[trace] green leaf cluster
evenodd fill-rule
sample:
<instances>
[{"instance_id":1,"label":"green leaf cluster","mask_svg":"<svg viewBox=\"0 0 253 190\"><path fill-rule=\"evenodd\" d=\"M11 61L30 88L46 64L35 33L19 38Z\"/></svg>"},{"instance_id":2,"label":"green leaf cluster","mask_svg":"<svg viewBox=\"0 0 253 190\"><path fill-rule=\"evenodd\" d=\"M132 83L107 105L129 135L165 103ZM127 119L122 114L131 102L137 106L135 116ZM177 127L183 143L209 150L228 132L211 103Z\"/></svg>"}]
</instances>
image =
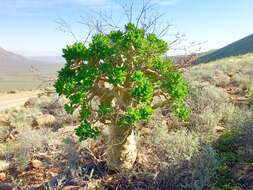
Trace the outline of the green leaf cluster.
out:
<instances>
[{"instance_id":1,"label":"green leaf cluster","mask_svg":"<svg viewBox=\"0 0 253 190\"><path fill-rule=\"evenodd\" d=\"M124 127L128 127L135 126L138 122L139 121L143 120L144 121L148 121L149 117L154 113L154 111L151 106L146 105L137 109L131 109L127 110L127 114L123 117L122 117L118 123L118 125Z\"/></svg>"},{"instance_id":2,"label":"green leaf cluster","mask_svg":"<svg viewBox=\"0 0 253 190\"><path fill-rule=\"evenodd\" d=\"M99 114L100 116L104 116L114 112L114 110L112 108L112 104L109 102L102 102L99 106Z\"/></svg>"},{"instance_id":3,"label":"green leaf cluster","mask_svg":"<svg viewBox=\"0 0 253 190\"><path fill-rule=\"evenodd\" d=\"M136 99L139 102L144 103L148 103L152 100L153 96L153 91L154 91L152 83L149 81L147 77L145 77L144 73L140 71L135 71L137 72L134 72L131 78L132 78L132 82L134 82L135 86L132 90L132 94L131 92L132 97Z\"/></svg>"},{"instance_id":4,"label":"green leaf cluster","mask_svg":"<svg viewBox=\"0 0 253 190\"><path fill-rule=\"evenodd\" d=\"M83 140L96 137L99 133L99 129L90 124L92 120L97 120L107 125L118 125L118 127L134 127L140 121L149 119L157 107L155 106L154 97L161 96L161 100L166 99L165 103L157 104L163 106L166 102L172 104L177 115L185 120L189 117L188 110L184 107L183 102L187 94L188 88L182 74L176 69L171 60L166 60L161 57L169 50L167 43L152 33L148 33L142 28L137 28L134 24L130 23L126 25L124 30L114 30L107 34L97 34L93 36L91 41L87 46L80 42L70 45L63 49L63 56L66 61L65 66L59 71L57 80L55 86L57 93L64 95L69 99L69 103L65 107L66 111L71 115L77 109L80 114L80 118L81 126L75 131L82 141Z\"/></svg>"}]
</instances>

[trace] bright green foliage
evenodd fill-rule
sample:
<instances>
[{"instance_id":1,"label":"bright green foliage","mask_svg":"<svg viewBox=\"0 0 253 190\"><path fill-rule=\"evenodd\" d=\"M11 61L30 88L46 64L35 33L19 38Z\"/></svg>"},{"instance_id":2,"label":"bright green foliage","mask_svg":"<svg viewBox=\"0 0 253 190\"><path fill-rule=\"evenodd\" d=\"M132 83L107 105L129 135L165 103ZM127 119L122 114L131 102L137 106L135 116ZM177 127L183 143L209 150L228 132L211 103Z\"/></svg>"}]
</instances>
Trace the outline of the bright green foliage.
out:
<instances>
[{"instance_id":1,"label":"bright green foliage","mask_svg":"<svg viewBox=\"0 0 253 190\"><path fill-rule=\"evenodd\" d=\"M109 102L102 102L99 106L99 113L100 117L101 117L114 112L114 110L112 108L112 104Z\"/></svg>"},{"instance_id":2,"label":"bright green foliage","mask_svg":"<svg viewBox=\"0 0 253 190\"><path fill-rule=\"evenodd\" d=\"M117 124L119 126L127 126L129 127L134 126L138 123L137 122L141 120L146 121L149 119L150 115L151 115L155 112L154 111L151 106L147 105L144 106L137 109L131 109L127 110L126 114L120 120Z\"/></svg>"},{"instance_id":3,"label":"bright green foliage","mask_svg":"<svg viewBox=\"0 0 253 190\"><path fill-rule=\"evenodd\" d=\"M174 112L175 112L177 116L183 120L187 120L189 117L189 111L183 104L179 102L180 103L176 103L172 105L172 108Z\"/></svg>"},{"instance_id":4,"label":"bright green foliage","mask_svg":"<svg viewBox=\"0 0 253 190\"><path fill-rule=\"evenodd\" d=\"M159 38L154 34L148 34L141 28L136 28L134 24L129 23L123 31L118 30L110 32L109 34L97 34L92 37L92 41L87 47L82 43L76 43L63 49L64 57L66 61L65 67L59 71L58 79L55 84L56 91L61 95L65 95L69 100L69 104L65 106L66 111L70 114L79 109L81 123L80 127L76 129L76 134L83 140L90 137L95 137L100 133L93 121L99 121L107 125L112 125L120 127L134 127L141 121L147 121L157 108L165 106L169 104L178 116L185 120L189 117L188 110L183 106L183 101L187 94L188 89L185 81L182 75L173 65L171 60L165 60L160 57L167 52L169 48L167 43ZM160 102L154 101L155 96L159 97Z\"/></svg>"}]
</instances>

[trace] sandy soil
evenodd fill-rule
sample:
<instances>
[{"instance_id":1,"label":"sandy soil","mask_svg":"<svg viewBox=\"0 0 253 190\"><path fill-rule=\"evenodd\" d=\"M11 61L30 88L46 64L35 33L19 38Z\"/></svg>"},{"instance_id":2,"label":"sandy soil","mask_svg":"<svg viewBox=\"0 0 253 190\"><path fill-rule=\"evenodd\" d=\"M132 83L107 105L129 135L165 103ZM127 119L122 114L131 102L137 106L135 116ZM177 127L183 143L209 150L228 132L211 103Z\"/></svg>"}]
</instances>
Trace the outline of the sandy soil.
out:
<instances>
[{"instance_id":1,"label":"sandy soil","mask_svg":"<svg viewBox=\"0 0 253 190\"><path fill-rule=\"evenodd\" d=\"M2 111L9 108L18 107L23 106L26 101L30 98L35 97L38 95L39 91L27 91L23 92L19 92L14 94L5 94L7 93L0 94L0 111Z\"/></svg>"}]
</instances>

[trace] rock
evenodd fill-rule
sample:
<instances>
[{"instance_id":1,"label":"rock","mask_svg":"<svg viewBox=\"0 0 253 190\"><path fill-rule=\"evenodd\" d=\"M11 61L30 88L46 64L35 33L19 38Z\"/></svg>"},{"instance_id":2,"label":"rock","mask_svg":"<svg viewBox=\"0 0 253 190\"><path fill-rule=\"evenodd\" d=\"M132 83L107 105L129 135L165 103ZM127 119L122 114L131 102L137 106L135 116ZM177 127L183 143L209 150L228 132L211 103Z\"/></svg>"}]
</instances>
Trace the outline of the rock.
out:
<instances>
[{"instance_id":1,"label":"rock","mask_svg":"<svg viewBox=\"0 0 253 190\"><path fill-rule=\"evenodd\" d=\"M14 190L14 185L10 184L0 184L0 190Z\"/></svg>"},{"instance_id":2,"label":"rock","mask_svg":"<svg viewBox=\"0 0 253 190\"><path fill-rule=\"evenodd\" d=\"M52 178L53 177L57 176L57 173L51 172L49 172L49 174Z\"/></svg>"},{"instance_id":3,"label":"rock","mask_svg":"<svg viewBox=\"0 0 253 190\"><path fill-rule=\"evenodd\" d=\"M8 169L10 165L11 164L5 161L1 160L0 161L0 171L4 171Z\"/></svg>"},{"instance_id":4,"label":"rock","mask_svg":"<svg viewBox=\"0 0 253 190\"><path fill-rule=\"evenodd\" d=\"M11 134L9 136L10 141L11 140L15 139L15 136Z\"/></svg>"},{"instance_id":5,"label":"rock","mask_svg":"<svg viewBox=\"0 0 253 190\"><path fill-rule=\"evenodd\" d=\"M85 190L83 189L87 190L97 190L102 189L99 184L99 182L98 184L99 180L92 180L86 183L88 184L85 186L86 187L82 189Z\"/></svg>"},{"instance_id":6,"label":"rock","mask_svg":"<svg viewBox=\"0 0 253 190\"><path fill-rule=\"evenodd\" d=\"M39 160L32 160L31 164L33 168L37 168L35 169L42 168L43 167L43 163Z\"/></svg>"},{"instance_id":7,"label":"rock","mask_svg":"<svg viewBox=\"0 0 253 190\"><path fill-rule=\"evenodd\" d=\"M151 135L152 133L152 129L150 128L143 128L141 129L144 135Z\"/></svg>"},{"instance_id":8,"label":"rock","mask_svg":"<svg viewBox=\"0 0 253 190\"><path fill-rule=\"evenodd\" d=\"M47 125L54 124L52 123L56 122L56 120L54 116L49 114L45 114L45 115L35 117L33 123L33 125L36 125L34 126L39 125L37 126Z\"/></svg>"},{"instance_id":9,"label":"rock","mask_svg":"<svg viewBox=\"0 0 253 190\"><path fill-rule=\"evenodd\" d=\"M8 115L6 114L0 114L0 127L2 125L6 126L4 125L9 125Z\"/></svg>"},{"instance_id":10,"label":"rock","mask_svg":"<svg viewBox=\"0 0 253 190\"><path fill-rule=\"evenodd\" d=\"M0 181L5 179L6 178L6 174L4 172L0 172Z\"/></svg>"},{"instance_id":11,"label":"rock","mask_svg":"<svg viewBox=\"0 0 253 190\"><path fill-rule=\"evenodd\" d=\"M57 130L58 134L63 134L68 133L68 134L73 132L74 133L75 133L75 129L79 126L65 126L63 127L59 129L58 128L58 132Z\"/></svg>"},{"instance_id":12,"label":"rock","mask_svg":"<svg viewBox=\"0 0 253 190\"><path fill-rule=\"evenodd\" d=\"M66 186L61 189L63 190L77 190L81 187L75 186Z\"/></svg>"},{"instance_id":13,"label":"rock","mask_svg":"<svg viewBox=\"0 0 253 190\"><path fill-rule=\"evenodd\" d=\"M222 132L226 129L223 127L219 126L215 126L214 129L214 131L220 133L218 132Z\"/></svg>"},{"instance_id":14,"label":"rock","mask_svg":"<svg viewBox=\"0 0 253 190\"><path fill-rule=\"evenodd\" d=\"M167 126L168 124L166 120L162 120L161 125L163 126Z\"/></svg>"},{"instance_id":15,"label":"rock","mask_svg":"<svg viewBox=\"0 0 253 190\"><path fill-rule=\"evenodd\" d=\"M24 107L26 108L30 108L34 107L39 104L39 98L37 97L33 97L31 98L24 103Z\"/></svg>"}]
</instances>

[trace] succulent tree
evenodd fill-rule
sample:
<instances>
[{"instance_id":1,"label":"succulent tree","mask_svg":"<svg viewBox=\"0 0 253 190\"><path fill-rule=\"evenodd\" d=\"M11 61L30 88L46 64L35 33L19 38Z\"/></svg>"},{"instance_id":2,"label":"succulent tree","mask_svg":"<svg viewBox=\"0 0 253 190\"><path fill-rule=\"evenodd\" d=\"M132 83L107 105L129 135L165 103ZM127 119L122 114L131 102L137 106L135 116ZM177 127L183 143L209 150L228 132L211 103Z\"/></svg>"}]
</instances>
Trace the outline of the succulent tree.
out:
<instances>
[{"instance_id":1,"label":"succulent tree","mask_svg":"<svg viewBox=\"0 0 253 190\"><path fill-rule=\"evenodd\" d=\"M134 24L130 23L126 25L124 30L114 30L107 34L97 34L92 37L92 41L86 46L81 42L70 45L63 49L63 56L66 60L66 64L59 72L55 86L57 93L65 95L69 100L69 104L65 106L66 111L71 114L77 109L80 114L80 126L75 130L81 141L90 138L94 138L100 134L101 129L97 125L98 122L109 128L109 138L107 154L107 163L110 168L115 169L128 169L132 167L137 155L136 142L134 134L136 128L141 121L147 121L156 110L170 104L172 109L183 120L188 119L188 110L183 106L183 101L187 94L187 86L182 74L176 69L171 60L161 58L168 50L168 44L164 41L160 39L154 34L145 32L144 28L138 28Z\"/></svg>"}]
</instances>

